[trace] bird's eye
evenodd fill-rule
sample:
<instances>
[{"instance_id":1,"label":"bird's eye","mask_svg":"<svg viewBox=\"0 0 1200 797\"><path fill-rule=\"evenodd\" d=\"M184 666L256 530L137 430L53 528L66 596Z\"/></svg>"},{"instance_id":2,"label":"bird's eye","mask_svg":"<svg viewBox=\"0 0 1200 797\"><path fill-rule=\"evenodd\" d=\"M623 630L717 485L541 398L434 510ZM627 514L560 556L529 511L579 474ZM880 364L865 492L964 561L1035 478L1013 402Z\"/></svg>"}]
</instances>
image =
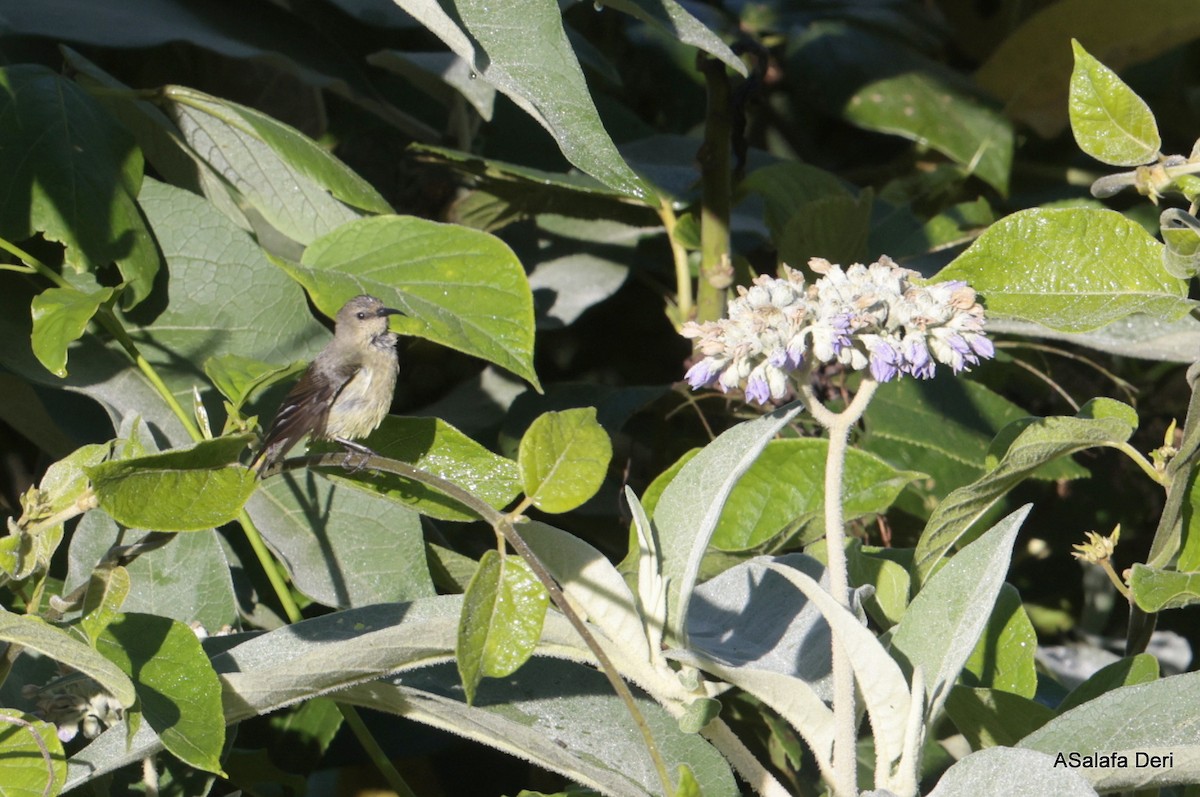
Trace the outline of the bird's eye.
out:
<instances>
[{"instance_id":1,"label":"bird's eye","mask_svg":"<svg viewBox=\"0 0 1200 797\"><path fill-rule=\"evenodd\" d=\"M359 311L361 312L356 313L356 315L357 319L361 320L365 320L367 318L367 314L364 312Z\"/></svg>"}]
</instances>

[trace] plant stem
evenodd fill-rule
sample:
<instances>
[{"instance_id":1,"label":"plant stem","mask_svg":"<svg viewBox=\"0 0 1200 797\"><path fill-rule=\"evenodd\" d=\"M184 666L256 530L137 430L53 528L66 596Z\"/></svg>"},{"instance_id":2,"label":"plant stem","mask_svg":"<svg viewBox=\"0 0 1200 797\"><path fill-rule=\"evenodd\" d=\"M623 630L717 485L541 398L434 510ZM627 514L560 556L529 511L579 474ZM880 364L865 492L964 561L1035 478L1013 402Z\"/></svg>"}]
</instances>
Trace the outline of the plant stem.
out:
<instances>
[{"instance_id":1,"label":"plant stem","mask_svg":"<svg viewBox=\"0 0 1200 797\"><path fill-rule=\"evenodd\" d=\"M415 793L408 785L385 753L363 721L356 708L348 704L336 703L338 708L346 722L376 767L384 776L392 790L400 797L416 797Z\"/></svg>"},{"instance_id":2,"label":"plant stem","mask_svg":"<svg viewBox=\"0 0 1200 797\"><path fill-rule=\"evenodd\" d=\"M686 247L678 239L676 233L678 219L669 199L663 196L660 200L659 215L665 229L673 257L676 281L676 304L678 315L676 322L678 324L691 320L694 314L692 282Z\"/></svg>"},{"instance_id":3,"label":"plant stem","mask_svg":"<svg viewBox=\"0 0 1200 797\"><path fill-rule=\"evenodd\" d=\"M810 382L806 378L799 391L806 407L816 420L828 429L829 437L824 486L827 567L830 594L843 606L850 608L848 569L845 551L845 537L842 486L850 431L862 416L879 383L864 377L854 398L842 413L832 413L817 399ZM833 702L835 734L832 762L834 792L841 797L857 796L857 726L853 670L844 647L834 631L832 650Z\"/></svg>"},{"instance_id":4,"label":"plant stem","mask_svg":"<svg viewBox=\"0 0 1200 797\"><path fill-rule=\"evenodd\" d=\"M458 485L394 459L373 455L366 458L360 467L394 474L429 486L467 507L496 530L527 563L546 589L551 599L581 637L592 653L641 734L666 796L673 797L675 792L667 767L643 714L637 706L631 691L610 659L576 611L571 607L561 589L544 565L515 529L512 516L496 509ZM343 453L331 453L288 459L268 470L265 475L270 475L278 470L302 467L341 467L346 459Z\"/></svg>"},{"instance_id":5,"label":"plant stem","mask_svg":"<svg viewBox=\"0 0 1200 797\"><path fill-rule=\"evenodd\" d=\"M700 218L701 234L701 253L700 276L697 291L697 321L708 321L720 318L725 314L727 290L732 283L733 271L730 255L731 167L731 96L729 80L724 63L702 53L697 56L697 66L705 76L707 92L707 107L705 123L705 138L697 157L700 163L702 190Z\"/></svg>"}]
</instances>

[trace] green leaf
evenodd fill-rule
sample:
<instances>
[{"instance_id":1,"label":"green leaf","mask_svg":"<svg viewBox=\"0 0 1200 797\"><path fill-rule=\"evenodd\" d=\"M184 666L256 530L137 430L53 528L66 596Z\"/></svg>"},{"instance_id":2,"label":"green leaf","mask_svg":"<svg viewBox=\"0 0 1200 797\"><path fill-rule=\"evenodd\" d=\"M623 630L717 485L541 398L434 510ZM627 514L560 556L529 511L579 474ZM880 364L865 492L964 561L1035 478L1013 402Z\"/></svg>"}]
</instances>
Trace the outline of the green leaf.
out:
<instances>
[{"instance_id":1,"label":"green leaf","mask_svg":"<svg viewBox=\"0 0 1200 797\"><path fill-rule=\"evenodd\" d=\"M481 558L480 565L465 594L456 650L459 671L468 704L473 703L476 690L483 677L504 677L512 674L531 656L541 634L549 599L548 594L524 561L514 555L502 556L490 548Z\"/></svg>"},{"instance_id":2,"label":"green leaf","mask_svg":"<svg viewBox=\"0 0 1200 797\"><path fill-rule=\"evenodd\" d=\"M73 288L49 288L34 298L32 305L32 348L39 361L53 374L62 377L67 375L66 364L69 345L81 337L100 306L109 300L113 293L113 288L104 288L88 294Z\"/></svg>"},{"instance_id":3,"label":"green leaf","mask_svg":"<svg viewBox=\"0 0 1200 797\"><path fill-rule=\"evenodd\" d=\"M533 298L522 265L504 243L487 233L410 217L386 216L352 222L312 243L305 251L301 264L279 264L306 288L316 306L331 317L355 294L368 293L407 314L394 322L401 332L422 337L499 365L539 386L532 362L534 329Z\"/></svg>"},{"instance_id":4,"label":"green leaf","mask_svg":"<svg viewBox=\"0 0 1200 797\"><path fill-rule=\"evenodd\" d=\"M1030 698L998 689L972 688L956 685L951 690L945 705L946 711L957 728L967 739L973 750L999 746L1010 747L1030 733L1038 729L1054 716L1053 711Z\"/></svg>"},{"instance_id":5,"label":"green leaf","mask_svg":"<svg viewBox=\"0 0 1200 797\"><path fill-rule=\"evenodd\" d=\"M501 16L487 0L459 0L454 6L459 21L452 20L438 4L422 0L398 0L399 5L437 36L455 53L471 64L478 77L491 83L552 134L568 162L628 197L653 202L654 192L624 161L603 126L577 60L565 34L558 4L552 0L514 0L506 5Z\"/></svg>"},{"instance_id":6,"label":"green leaf","mask_svg":"<svg viewBox=\"0 0 1200 797\"><path fill-rule=\"evenodd\" d=\"M125 526L163 531L199 531L212 528L235 519L256 487L257 479L253 471L237 463L237 459L250 441L250 435L241 435L199 442L190 448L98 464L87 469L101 507L118 522Z\"/></svg>"},{"instance_id":7,"label":"green leaf","mask_svg":"<svg viewBox=\"0 0 1200 797\"><path fill-rule=\"evenodd\" d=\"M297 471L264 481L245 506L264 538L279 555L298 589L314 600L327 606L344 607L408 600L433 594L434 590L425 555L421 519L416 513L394 500L364 489L352 489L358 485L348 480L330 480L314 472Z\"/></svg>"},{"instance_id":8,"label":"green leaf","mask_svg":"<svg viewBox=\"0 0 1200 797\"><path fill-rule=\"evenodd\" d=\"M147 179L139 199L168 264L169 279L164 281L163 307L152 314L135 313L124 316L127 331L182 405L190 407L192 386L203 383L197 368L210 358L231 355L276 363L310 361L329 338L326 329L313 318L302 293L295 283L268 261L259 244L203 198L189 192ZM116 354L127 361L123 351Z\"/></svg>"},{"instance_id":9,"label":"green leaf","mask_svg":"<svg viewBox=\"0 0 1200 797\"><path fill-rule=\"evenodd\" d=\"M710 544L719 550L735 552L757 548L782 536L790 539L799 533L803 541L810 541L823 534L824 492L824 472L828 444L826 440L810 439L771 440L736 484L724 505ZM847 453L843 494L844 516L849 520L885 511L907 484L920 477L919 473L897 470L872 454L851 448ZM653 515L665 489L700 450L692 450L656 478L643 495L642 504Z\"/></svg>"},{"instance_id":10,"label":"green leaf","mask_svg":"<svg viewBox=\"0 0 1200 797\"><path fill-rule=\"evenodd\" d=\"M876 35L862 28L835 22L819 21L790 41L789 68L804 76L805 83L818 86L810 92L823 109L865 129L898 135L938 151L1001 192L1007 193L1013 146L1012 122L977 96L976 88L952 70L892 38Z\"/></svg>"},{"instance_id":11,"label":"green leaf","mask_svg":"<svg viewBox=\"0 0 1200 797\"><path fill-rule=\"evenodd\" d=\"M119 565L95 570L90 579L84 599L80 624L92 645L96 644L99 637L119 615L123 604L130 591L131 583L129 571Z\"/></svg>"},{"instance_id":12,"label":"green leaf","mask_svg":"<svg viewBox=\"0 0 1200 797\"><path fill-rule=\"evenodd\" d=\"M497 509L506 507L521 492L518 463L490 451L466 435L438 418L388 416L363 443L383 456L401 461L467 489L475 496ZM393 474L368 472L344 474L334 468L326 471L340 483L377 493L427 516L445 520L469 521L479 519L476 513L428 486Z\"/></svg>"},{"instance_id":13,"label":"green leaf","mask_svg":"<svg viewBox=\"0 0 1200 797\"><path fill-rule=\"evenodd\" d=\"M977 797L1011 797L1018 794L1027 795L1053 794L1057 797L1096 797L1096 793L1077 770L1056 766L1055 755L1007 747L993 747L965 756L952 765L940 778L937 786L926 797L952 797L967 794Z\"/></svg>"},{"instance_id":14,"label":"green leaf","mask_svg":"<svg viewBox=\"0 0 1200 797\"><path fill-rule=\"evenodd\" d=\"M50 625L36 617L14 614L0 609L0 641L11 643L36 651L90 677L104 689L113 695L121 705L127 708L133 705L136 698L134 686L127 675L97 651L70 636L67 631Z\"/></svg>"},{"instance_id":15,"label":"green leaf","mask_svg":"<svg viewBox=\"0 0 1200 797\"><path fill-rule=\"evenodd\" d=\"M590 407L545 413L537 418L523 436L518 451L518 463L524 492L536 507L548 513L562 513L577 508L595 494L604 478L612 455L612 447L608 433L596 422L596 408Z\"/></svg>"},{"instance_id":16,"label":"green leaf","mask_svg":"<svg viewBox=\"0 0 1200 797\"><path fill-rule=\"evenodd\" d=\"M1200 273L1200 221L1194 216L1178 208L1169 208L1160 215L1160 229L1164 243L1162 255L1164 269L1173 276L1182 279L1190 279Z\"/></svg>"},{"instance_id":17,"label":"green leaf","mask_svg":"<svg viewBox=\"0 0 1200 797\"><path fill-rule=\"evenodd\" d=\"M700 564L719 521L724 506L739 479L751 466L762 450L778 432L803 409L799 402L752 421L740 424L723 433L686 464L664 489L652 518L658 532L662 562L662 575L668 585L667 632L677 639L684 638L687 607L699 575Z\"/></svg>"},{"instance_id":18,"label":"green leaf","mask_svg":"<svg viewBox=\"0 0 1200 797\"><path fill-rule=\"evenodd\" d=\"M1028 320L1060 331L1079 332L1095 329L1137 313L1149 314L1167 322L1184 316L1196 304L1187 299L1187 283L1167 274L1162 267L1161 245L1138 224L1115 211L1069 208L1065 209L1030 209L1011 214L992 225L971 247L937 274L936 280L965 280L983 295L988 312Z\"/></svg>"},{"instance_id":19,"label":"green leaf","mask_svg":"<svg viewBox=\"0 0 1200 797\"><path fill-rule=\"evenodd\" d=\"M236 189L272 226L299 243L306 244L361 215L352 208L379 214L392 212L390 206L365 180L300 132L256 110L185 87L170 86L163 89L160 104L177 125L196 157Z\"/></svg>"},{"instance_id":20,"label":"green leaf","mask_svg":"<svg viewBox=\"0 0 1200 797\"><path fill-rule=\"evenodd\" d=\"M594 6L597 11L610 8L623 12L652 26L683 43L703 51L722 61L744 77L748 76L748 70L740 58L712 31L674 0L603 0L600 5Z\"/></svg>"},{"instance_id":21,"label":"green leaf","mask_svg":"<svg viewBox=\"0 0 1200 797\"><path fill-rule=\"evenodd\" d=\"M1086 0L1060 0L1026 16L1015 30L1007 31L974 76L977 84L1004 103L1008 117L1029 125L1043 138L1054 138L1068 123L1068 98L1072 65L1071 38L1078 38L1101 61L1119 73L1130 66L1148 61L1200 36L1200 8L1185 0L1111 0L1102 4Z\"/></svg>"},{"instance_id":22,"label":"green leaf","mask_svg":"<svg viewBox=\"0 0 1200 797\"><path fill-rule=\"evenodd\" d=\"M930 518L917 545L914 564L917 581L924 581L949 550L975 521L1002 496L1045 463L1059 457L1097 446L1115 446L1127 441L1135 428L1136 414L1130 407L1108 399L1096 399L1084 406L1075 417L1049 417L1022 424L1019 434L1012 438L1001 432L1007 447L997 450L998 464L973 483L955 490L940 503Z\"/></svg>"},{"instance_id":23,"label":"green leaf","mask_svg":"<svg viewBox=\"0 0 1200 797\"><path fill-rule=\"evenodd\" d=\"M126 614L122 619L112 624L101 638L100 647L103 653L133 679L144 720L159 736L167 750L191 766L221 774L220 756L225 737L225 724L221 700L222 688L217 676L195 633L183 623L151 614Z\"/></svg>"},{"instance_id":24,"label":"green leaf","mask_svg":"<svg viewBox=\"0 0 1200 797\"><path fill-rule=\"evenodd\" d=\"M1123 658L1109 664L1094 673L1083 683L1070 692L1057 707L1056 713L1061 714L1086 703L1118 688L1151 682L1159 678L1159 662L1152 654L1143 653L1132 657Z\"/></svg>"},{"instance_id":25,"label":"green leaf","mask_svg":"<svg viewBox=\"0 0 1200 797\"><path fill-rule=\"evenodd\" d=\"M874 588L874 594L864 602L864 606L880 626L885 629L892 627L899 621L908 604L911 591L911 580L907 565L911 563L911 556L906 556L904 549L867 547L855 540L847 547L848 567L851 585L855 587L869 585Z\"/></svg>"},{"instance_id":26,"label":"green leaf","mask_svg":"<svg viewBox=\"0 0 1200 797\"><path fill-rule=\"evenodd\" d=\"M1006 582L1001 588L985 629L963 669L962 682L969 686L982 686L1032 699L1037 689L1036 647L1037 639L1035 630L1024 608L1019 592Z\"/></svg>"},{"instance_id":27,"label":"green leaf","mask_svg":"<svg viewBox=\"0 0 1200 797\"><path fill-rule=\"evenodd\" d=\"M825 618L839 643L843 646L853 668L869 716L877 754L891 769L902 758L913 697L900 667L871 631L812 578L799 570L772 562L768 567L786 578L813 603ZM876 784L885 788L888 784Z\"/></svg>"},{"instance_id":28,"label":"green leaf","mask_svg":"<svg viewBox=\"0 0 1200 797\"><path fill-rule=\"evenodd\" d=\"M11 709L0 709L0 783L0 792L6 797L31 797L47 794L60 794L67 775L66 756L55 725ZM42 751L43 744L50 756L49 770ZM42 739L42 746L31 735L36 734Z\"/></svg>"},{"instance_id":29,"label":"green leaf","mask_svg":"<svg viewBox=\"0 0 1200 797\"><path fill-rule=\"evenodd\" d=\"M1108 755L1125 755L1128 766L1084 768L1075 770L1086 777L1097 791L1107 792L1193 784L1200 781L1200 736L1197 732L1197 718L1194 708L1200 697L1200 672L1192 672L1143 684L1115 689L1054 718L1038 730L1021 740L1018 746L1052 755L1076 753L1094 756L1099 750ZM1173 765L1157 768L1135 765L1138 752L1144 756L1173 754Z\"/></svg>"},{"instance_id":30,"label":"green leaf","mask_svg":"<svg viewBox=\"0 0 1200 797\"><path fill-rule=\"evenodd\" d=\"M1075 62L1070 82L1069 116L1074 137L1081 150L1099 161L1116 166L1136 166L1148 163L1157 157L1162 143L1154 116L1148 105L1113 72L1090 55L1077 40L1071 39Z\"/></svg>"},{"instance_id":31,"label":"green leaf","mask_svg":"<svg viewBox=\"0 0 1200 797\"><path fill-rule=\"evenodd\" d=\"M78 273L94 271L115 261L126 284L125 305L132 308L149 294L160 261L152 239L134 200L142 183L142 158L128 132L78 86L42 66L18 65L0 69L0 141L8 165L0 179L0 236L18 242L39 233L66 246L65 262Z\"/></svg>"},{"instance_id":32,"label":"green leaf","mask_svg":"<svg viewBox=\"0 0 1200 797\"><path fill-rule=\"evenodd\" d=\"M1148 613L1154 613L1167 609L1180 608L1200 602L1200 572L1182 572L1150 567L1136 562L1133 566L1130 587L1134 601L1140 609Z\"/></svg>"},{"instance_id":33,"label":"green leaf","mask_svg":"<svg viewBox=\"0 0 1200 797\"><path fill-rule=\"evenodd\" d=\"M873 199L871 191L864 191L858 197L836 196L826 197L809 202L789 219L777 241L778 257L782 262L798 266L813 257L822 257L838 263L860 262L867 259L868 237Z\"/></svg>"},{"instance_id":34,"label":"green leaf","mask_svg":"<svg viewBox=\"0 0 1200 797\"><path fill-rule=\"evenodd\" d=\"M301 373L308 367L307 361L300 361L284 366L279 366L231 353L216 357L212 357L204 362L204 371L217 389L236 409L240 409L245 402L257 391Z\"/></svg>"},{"instance_id":35,"label":"green leaf","mask_svg":"<svg viewBox=\"0 0 1200 797\"><path fill-rule=\"evenodd\" d=\"M853 198L851 187L834 174L818 167L797 161L784 161L760 168L752 172L742 181L739 190L760 194L765 202L765 220L775 239L780 239L789 220L795 217L807 205L815 201L834 197ZM803 263L793 263L797 268Z\"/></svg>"},{"instance_id":36,"label":"green leaf","mask_svg":"<svg viewBox=\"0 0 1200 797\"><path fill-rule=\"evenodd\" d=\"M1020 527L1032 507L1027 505L1005 518L960 551L929 579L916 595L893 632L890 645L908 664L910 671L919 666L923 669L927 700L925 717L929 723L938 716L950 688L957 680L989 621L1011 559L1012 548Z\"/></svg>"}]
</instances>

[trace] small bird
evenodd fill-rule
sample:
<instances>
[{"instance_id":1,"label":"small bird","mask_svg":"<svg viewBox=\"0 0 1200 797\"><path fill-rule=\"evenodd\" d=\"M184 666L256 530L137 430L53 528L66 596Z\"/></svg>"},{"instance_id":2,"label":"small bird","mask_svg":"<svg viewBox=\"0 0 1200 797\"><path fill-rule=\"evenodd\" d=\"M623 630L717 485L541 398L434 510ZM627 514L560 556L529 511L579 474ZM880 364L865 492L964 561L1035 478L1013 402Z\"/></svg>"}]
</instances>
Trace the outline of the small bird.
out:
<instances>
[{"instance_id":1,"label":"small bird","mask_svg":"<svg viewBox=\"0 0 1200 797\"><path fill-rule=\"evenodd\" d=\"M336 314L334 338L324 347L284 399L264 439L261 450L253 465L260 476L306 435L312 440L332 440L361 453L371 452L352 440L366 436L378 427L390 408L399 367L396 350L398 335L388 331L388 316L403 312L386 306L378 299L369 295L359 295L349 300Z\"/></svg>"}]
</instances>

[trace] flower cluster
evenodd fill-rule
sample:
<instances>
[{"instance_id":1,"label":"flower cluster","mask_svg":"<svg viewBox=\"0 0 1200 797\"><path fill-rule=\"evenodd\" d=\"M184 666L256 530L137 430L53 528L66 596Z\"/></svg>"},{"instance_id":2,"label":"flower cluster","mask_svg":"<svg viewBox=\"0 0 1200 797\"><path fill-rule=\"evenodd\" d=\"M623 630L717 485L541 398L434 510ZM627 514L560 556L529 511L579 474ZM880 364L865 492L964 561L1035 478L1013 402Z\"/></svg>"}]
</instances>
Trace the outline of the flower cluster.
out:
<instances>
[{"instance_id":1,"label":"flower cluster","mask_svg":"<svg viewBox=\"0 0 1200 797\"><path fill-rule=\"evenodd\" d=\"M957 373L995 354L992 344L983 331L983 310L973 289L961 281L919 285L912 280L920 276L884 256L868 266L854 264L845 269L821 258L810 259L809 266L823 276L808 286L800 273L785 266L783 279L762 275L748 288L738 287L739 297L730 302L727 318L709 322L684 324L682 335L696 340L696 349L701 358L687 371L686 378L693 389L714 384L724 391L744 386L746 399L760 403L785 397L788 377L810 357L825 363L837 362L858 371L869 367L872 378L884 383L905 373L918 378L932 378L937 361L950 366Z\"/></svg>"},{"instance_id":2,"label":"flower cluster","mask_svg":"<svg viewBox=\"0 0 1200 797\"><path fill-rule=\"evenodd\" d=\"M32 685L26 685L22 690L23 697L36 703L38 715L43 719L56 725L58 738L64 742L68 742L81 732L85 738L91 739L124 718L124 710L117 700L90 678L74 675L40 688Z\"/></svg>"}]
</instances>

